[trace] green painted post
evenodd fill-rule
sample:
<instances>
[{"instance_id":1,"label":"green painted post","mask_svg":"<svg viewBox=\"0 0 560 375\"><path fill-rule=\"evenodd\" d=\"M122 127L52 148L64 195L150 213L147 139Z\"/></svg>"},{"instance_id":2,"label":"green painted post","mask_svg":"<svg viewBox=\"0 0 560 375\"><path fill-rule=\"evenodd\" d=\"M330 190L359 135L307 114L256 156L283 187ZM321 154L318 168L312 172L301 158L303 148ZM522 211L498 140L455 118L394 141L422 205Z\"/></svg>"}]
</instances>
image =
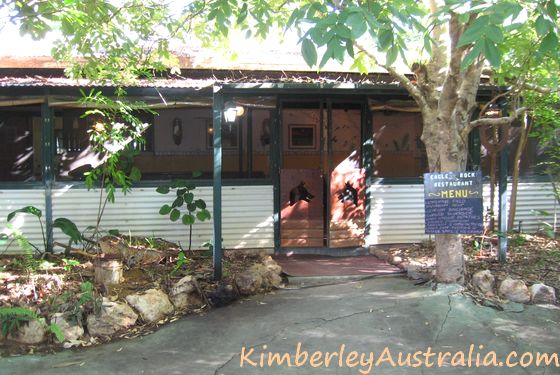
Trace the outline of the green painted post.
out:
<instances>
[{"instance_id":1,"label":"green painted post","mask_svg":"<svg viewBox=\"0 0 560 375\"><path fill-rule=\"evenodd\" d=\"M248 107L247 120L247 177L252 179L253 165L253 122L252 124L253 116L253 109ZM242 150L239 151L242 152Z\"/></svg>"},{"instance_id":2,"label":"green painted post","mask_svg":"<svg viewBox=\"0 0 560 375\"><path fill-rule=\"evenodd\" d=\"M374 170L373 155L373 128L372 117L367 100L362 106L362 120L361 124L362 131L361 154L362 156L361 165L365 170L365 213L366 217L365 230L365 239L367 240L370 234L370 229L372 221L371 218L371 200L370 187L372 183Z\"/></svg>"},{"instance_id":3,"label":"green painted post","mask_svg":"<svg viewBox=\"0 0 560 375\"><path fill-rule=\"evenodd\" d=\"M49 252L53 252L53 221L52 198L52 189L54 181L54 145L54 116L53 111L48 105L47 99L41 106L41 111L42 129L41 133L42 143L42 181L44 186L45 196L45 223L46 247L45 251Z\"/></svg>"},{"instance_id":4,"label":"green painted post","mask_svg":"<svg viewBox=\"0 0 560 375\"><path fill-rule=\"evenodd\" d=\"M280 175L282 159L282 145L281 128L282 124L280 120L281 112L281 104L278 99L276 109L271 111L270 124L270 155L271 175L273 183L273 208L274 212L273 216L274 224L274 249L276 254L280 251L281 243L281 231L280 214L281 206L280 202L281 198L280 185Z\"/></svg>"},{"instance_id":5,"label":"green painted post","mask_svg":"<svg viewBox=\"0 0 560 375\"><path fill-rule=\"evenodd\" d=\"M223 96L220 91L221 87L214 87L213 104L213 145L214 155L213 178L213 239L214 243L213 252L213 263L214 279L219 281L222 277L222 188L222 141L221 137L222 129L222 118L224 106Z\"/></svg>"},{"instance_id":6,"label":"green painted post","mask_svg":"<svg viewBox=\"0 0 560 375\"><path fill-rule=\"evenodd\" d=\"M498 260L502 263L506 261L507 253L507 240L508 242L507 233L508 210L507 199L507 188L508 166L508 146L506 145L502 150L500 154L499 181L499 249Z\"/></svg>"}]
</instances>

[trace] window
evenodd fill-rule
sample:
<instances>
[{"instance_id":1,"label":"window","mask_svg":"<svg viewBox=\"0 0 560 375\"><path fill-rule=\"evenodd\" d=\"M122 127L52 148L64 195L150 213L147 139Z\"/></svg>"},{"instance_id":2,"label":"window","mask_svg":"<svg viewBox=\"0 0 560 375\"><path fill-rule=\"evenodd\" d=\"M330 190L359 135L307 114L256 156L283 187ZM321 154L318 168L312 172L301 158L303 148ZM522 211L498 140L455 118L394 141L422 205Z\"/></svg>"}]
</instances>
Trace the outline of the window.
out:
<instances>
[{"instance_id":1,"label":"window","mask_svg":"<svg viewBox=\"0 0 560 375\"><path fill-rule=\"evenodd\" d=\"M41 178L41 166L40 162L41 150L40 135L37 137L32 130L35 128L33 119L37 114L30 112L31 109L20 108L22 109L11 111L0 111L0 182L9 181L29 181Z\"/></svg>"},{"instance_id":2,"label":"window","mask_svg":"<svg viewBox=\"0 0 560 375\"><path fill-rule=\"evenodd\" d=\"M374 177L419 177L428 170L428 166L425 148L421 140L422 124L421 114L417 112L407 112L396 110L380 110L372 113L374 148Z\"/></svg>"}]
</instances>

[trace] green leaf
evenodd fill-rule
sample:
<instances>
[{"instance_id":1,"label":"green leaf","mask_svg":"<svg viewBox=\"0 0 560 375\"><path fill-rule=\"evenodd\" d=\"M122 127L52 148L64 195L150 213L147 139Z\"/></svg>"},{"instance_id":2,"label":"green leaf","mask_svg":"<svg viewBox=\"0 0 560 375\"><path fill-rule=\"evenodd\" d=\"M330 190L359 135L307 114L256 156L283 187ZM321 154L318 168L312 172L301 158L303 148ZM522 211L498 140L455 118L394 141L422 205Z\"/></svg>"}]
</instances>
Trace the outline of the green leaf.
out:
<instances>
[{"instance_id":1,"label":"green leaf","mask_svg":"<svg viewBox=\"0 0 560 375\"><path fill-rule=\"evenodd\" d=\"M202 172L200 171L193 171L192 174L192 178L197 178L201 176L202 176Z\"/></svg>"},{"instance_id":2,"label":"green leaf","mask_svg":"<svg viewBox=\"0 0 560 375\"><path fill-rule=\"evenodd\" d=\"M306 38L302 42L301 51L304 59L308 66L312 67L312 66L316 65L317 61L317 52L315 46L311 40Z\"/></svg>"},{"instance_id":3,"label":"green leaf","mask_svg":"<svg viewBox=\"0 0 560 375\"><path fill-rule=\"evenodd\" d=\"M550 31L547 35L542 41L539 50L540 53L544 54L550 52L557 51L559 48L559 41L557 36L554 32Z\"/></svg>"},{"instance_id":4,"label":"green leaf","mask_svg":"<svg viewBox=\"0 0 560 375\"><path fill-rule=\"evenodd\" d=\"M174 208L173 208L170 214L170 220L173 221L177 221L179 219L180 215L180 211L178 209Z\"/></svg>"},{"instance_id":5,"label":"green leaf","mask_svg":"<svg viewBox=\"0 0 560 375\"><path fill-rule=\"evenodd\" d=\"M57 218L53 223L53 228L59 228L66 236L70 237L71 243L79 243L82 239L81 234L74 222L66 218Z\"/></svg>"},{"instance_id":6,"label":"green leaf","mask_svg":"<svg viewBox=\"0 0 560 375\"><path fill-rule=\"evenodd\" d=\"M108 231L109 234L113 236L118 236L120 235L120 231L117 229L112 229Z\"/></svg>"},{"instance_id":7,"label":"green leaf","mask_svg":"<svg viewBox=\"0 0 560 375\"><path fill-rule=\"evenodd\" d=\"M352 38L357 39L363 35L367 30L367 25L363 14L357 13L351 13L346 20L346 24L351 30Z\"/></svg>"},{"instance_id":8,"label":"green leaf","mask_svg":"<svg viewBox=\"0 0 560 375\"><path fill-rule=\"evenodd\" d=\"M179 189L176 191L176 195L179 196L180 196L184 195L187 191L187 189L185 188L181 188L183 189Z\"/></svg>"},{"instance_id":9,"label":"green leaf","mask_svg":"<svg viewBox=\"0 0 560 375\"><path fill-rule=\"evenodd\" d=\"M198 213L197 211L196 217L201 221L205 221L206 219L206 215L204 211L199 211Z\"/></svg>"},{"instance_id":10,"label":"green leaf","mask_svg":"<svg viewBox=\"0 0 560 375\"><path fill-rule=\"evenodd\" d=\"M489 22L489 16L481 16L474 21L472 25L470 25L460 37L457 46L460 47L473 43L481 39L484 33L485 29Z\"/></svg>"},{"instance_id":11,"label":"green leaf","mask_svg":"<svg viewBox=\"0 0 560 375\"><path fill-rule=\"evenodd\" d=\"M60 326L55 323L51 323L47 328L51 333L53 333L58 342L60 343L64 342L65 338L65 336Z\"/></svg>"},{"instance_id":12,"label":"green leaf","mask_svg":"<svg viewBox=\"0 0 560 375\"><path fill-rule=\"evenodd\" d=\"M166 215L170 213L172 209L173 208L166 204L160 208L159 213L162 215Z\"/></svg>"},{"instance_id":13,"label":"green leaf","mask_svg":"<svg viewBox=\"0 0 560 375\"><path fill-rule=\"evenodd\" d=\"M545 19L543 15L542 14L536 19L535 24L535 29L537 33L539 36L543 36L547 34L552 26L549 21Z\"/></svg>"},{"instance_id":14,"label":"green leaf","mask_svg":"<svg viewBox=\"0 0 560 375\"><path fill-rule=\"evenodd\" d=\"M141 178L141 172L139 168L135 166L133 166L129 175L129 178L133 181L139 181Z\"/></svg>"},{"instance_id":15,"label":"green leaf","mask_svg":"<svg viewBox=\"0 0 560 375\"><path fill-rule=\"evenodd\" d=\"M26 213L31 214L37 217L37 218L41 218L42 214L41 210L33 206L27 206L20 209L13 211L8 214L7 219L8 222L12 220L14 216L18 213Z\"/></svg>"},{"instance_id":16,"label":"green leaf","mask_svg":"<svg viewBox=\"0 0 560 375\"><path fill-rule=\"evenodd\" d=\"M194 216L191 214L184 214L182 218L182 223L185 225L192 225L194 224L196 220Z\"/></svg>"},{"instance_id":17,"label":"green leaf","mask_svg":"<svg viewBox=\"0 0 560 375\"><path fill-rule=\"evenodd\" d=\"M479 40L474 46L471 50L464 58L461 65L461 69L464 70L472 64L478 57L482 51L484 47L483 42Z\"/></svg>"},{"instance_id":18,"label":"green leaf","mask_svg":"<svg viewBox=\"0 0 560 375\"><path fill-rule=\"evenodd\" d=\"M188 211L192 212L196 211L197 207L195 203L188 203L187 206Z\"/></svg>"},{"instance_id":19,"label":"green leaf","mask_svg":"<svg viewBox=\"0 0 560 375\"><path fill-rule=\"evenodd\" d=\"M180 207L184 204L184 200L182 196L180 196L176 198L172 204L173 209L174 208L176 207Z\"/></svg>"},{"instance_id":20,"label":"green leaf","mask_svg":"<svg viewBox=\"0 0 560 375\"><path fill-rule=\"evenodd\" d=\"M395 62L399 52L398 48L394 45L394 46L390 48L387 52L386 59L386 65L391 65Z\"/></svg>"},{"instance_id":21,"label":"green leaf","mask_svg":"<svg viewBox=\"0 0 560 375\"><path fill-rule=\"evenodd\" d=\"M205 201L201 199L198 199L194 202L197 207L201 209L205 209L207 206Z\"/></svg>"},{"instance_id":22,"label":"green leaf","mask_svg":"<svg viewBox=\"0 0 560 375\"><path fill-rule=\"evenodd\" d=\"M490 40L497 44L501 43L502 42L504 38L503 34L502 29L494 25L490 25L486 30L485 33L486 37Z\"/></svg>"},{"instance_id":23,"label":"green leaf","mask_svg":"<svg viewBox=\"0 0 560 375\"><path fill-rule=\"evenodd\" d=\"M379 32L378 43L378 44L381 50L385 50L390 47L393 43L394 38L392 29L383 29Z\"/></svg>"},{"instance_id":24,"label":"green leaf","mask_svg":"<svg viewBox=\"0 0 560 375\"><path fill-rule=\"evenodd\" d=\"M485 39L484 42L484 55L493 67L497 68L500 66L501 60L501 53L495 45L494 43L487 39Z\"/></svg>"},{"instance_id":25,"label":"green leaf","mask_svg":"<svg viewBox=\"0 0 560 375\"><path fill-rule=\"evenodd\" d=\"M162 185L157 187L156 192L160 193L161 194L165 194L169 193L170 189L171 188L167 185Z\"/></svg>"},{"instance_id":26,"label":"green leaf","mask_svg":"<svg viewBox=\"0 0 560 375\"><path fill-rule=\"evenodd\" d=\"M194 199L194 194L190 192L188 193L186 193L184 197L184 201L187 203L192 203Z\"/></svg>"}]
</instances>

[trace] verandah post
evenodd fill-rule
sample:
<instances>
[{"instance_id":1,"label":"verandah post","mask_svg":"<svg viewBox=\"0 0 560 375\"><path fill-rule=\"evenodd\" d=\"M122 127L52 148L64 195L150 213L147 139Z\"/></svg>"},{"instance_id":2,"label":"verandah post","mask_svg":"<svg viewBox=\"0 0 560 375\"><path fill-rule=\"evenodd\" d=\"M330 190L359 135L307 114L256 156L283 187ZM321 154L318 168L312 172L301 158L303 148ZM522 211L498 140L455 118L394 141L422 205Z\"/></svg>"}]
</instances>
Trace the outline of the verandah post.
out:
<instances>
[{"instance_id":1,"label":"verandah post","mask_svg":"<svg viewBox=\"0 0 560 375\"><path fill-rule=\"evenodd\" d=\"M215 280L220 280L222 277L222 190L222 141L221 137L222 129L223 103L223 95L219 86L214 86L213 99L213 148L214 152L213 167L213 257L213 271Z\"/></svg>"}]
</instances>

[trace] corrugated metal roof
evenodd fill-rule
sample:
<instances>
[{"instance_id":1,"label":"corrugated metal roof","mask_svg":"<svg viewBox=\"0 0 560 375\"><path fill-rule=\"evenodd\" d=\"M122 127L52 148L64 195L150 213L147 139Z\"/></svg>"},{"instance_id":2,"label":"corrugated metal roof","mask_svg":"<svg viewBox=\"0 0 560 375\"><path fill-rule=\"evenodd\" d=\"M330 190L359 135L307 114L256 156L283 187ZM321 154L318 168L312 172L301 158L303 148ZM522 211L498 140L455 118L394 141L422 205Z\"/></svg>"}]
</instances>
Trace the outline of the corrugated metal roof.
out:
<instances>
[{"instance_id":1,"label":"corrugated metal roof","mask_svg":"<svg viewBox=\"0 0 560 375\"><path fill-rule=\"evenodd\" d=\"M37 76L17 77L0 77L0 87L89 87L93 86L110 87L115 87L116 84L107 83L97 84L89 80L81 79L73 79L58 77L45 77ZM178 79L173 79L141 80L137 81L133 86L138 87L176 88L184 88L197 90L210 87L217 81L214 79Z\"/></svg>"}]
</instances>

